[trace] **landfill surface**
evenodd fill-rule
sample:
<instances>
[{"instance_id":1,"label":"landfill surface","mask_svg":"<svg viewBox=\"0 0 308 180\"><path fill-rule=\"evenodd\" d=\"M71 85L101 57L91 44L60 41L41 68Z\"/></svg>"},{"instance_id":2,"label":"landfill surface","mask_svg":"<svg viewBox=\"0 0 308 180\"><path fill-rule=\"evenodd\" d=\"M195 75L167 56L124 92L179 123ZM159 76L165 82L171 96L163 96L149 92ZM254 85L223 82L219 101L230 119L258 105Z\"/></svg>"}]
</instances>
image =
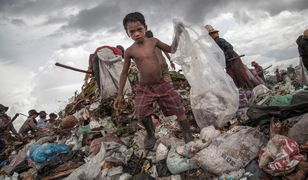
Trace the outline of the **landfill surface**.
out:
<instances>
[{"instance_id":1,"label":"landfill surface","mask_svg":"<svg viewBox=\"0 0 308 180\"><path fill-rule=\"evenodd\" d=\"M70 103L59 113L60 117L52 128L43 129L34 134L28 134L21 140L13 139L9 141L1 155L1 162L0 179L52 180L59 179L104 179L117 180L140 179L182 180L189 179L217 179L221 180L242 179L278 179L303 180L308 178L308 163L307 159L308 147L308 90L297 81L295 72L284 74L284 81L275 82L272 77L268 77L267 86L260 85L251 90L239 89L239 108L232 118L222 127L208 126L203 128L199 128L194 118L190 103L190 86L183 74L175 71L170 71L173 86L181 96L185 107L187 117L193 133L194 141L185 144L175 116L165 117L156 104L157 112L151 116L156 128L155 135L157 139L154 149L150 151L144 149L143 140L146 134L144 127L134 116L134 93L126 94L121 111L114 111L113 106L115 95L101 100L94 78L87 79L82 87L81 92L72 97Z\"/></svg>"}]
</instances>

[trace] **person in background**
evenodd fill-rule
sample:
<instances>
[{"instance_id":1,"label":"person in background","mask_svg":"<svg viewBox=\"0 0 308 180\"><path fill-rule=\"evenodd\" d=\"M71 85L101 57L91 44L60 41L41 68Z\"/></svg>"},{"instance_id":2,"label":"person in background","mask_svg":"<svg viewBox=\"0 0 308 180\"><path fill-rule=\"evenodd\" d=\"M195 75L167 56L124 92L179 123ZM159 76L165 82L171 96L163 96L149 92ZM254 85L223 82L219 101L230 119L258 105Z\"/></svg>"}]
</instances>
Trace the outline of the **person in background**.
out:
<instances>
[{"instance_id":1,"label":"person in background","mask_svg":"<svg viewBox=\"0 0 308 180\"><path fill-rule=\"evenodd\" d=\"M301 35L297 38L296 42L298 46L298 50L300 59L299 66L300 70L298 74L298 79L300 84L305 86L305 89L308 85L308 29L305 29L303 35Z\"/></svg>"},{"instance_id":2,"label":"person in background","mask_svg":"<svg viewBox=\"0 0 308 180\"><path fill-rule=\"evenodd\" d=\"M28 112L28 116L29 115L27 119L23 124L19 130L19 133L23 135L28 135L26 134L30 131L32 133L34 133L40 130L39 129L37 126L37 122L35 118L38 117L39 113L34 109L32 109Z\"/></svg>"},{"instance_id":3,"label":"person in background","mask_svg":"<svg viewBox=\"0 0 308 180\"><path fill-rule=\"evenodd\" d=\"M47 113L44 111L40 111L39 114L39 120L37 122L37 127L40 128L47 128L47 118L46 120L47 116Z\"/></svg>"},{"instance_id":4,"label":"person in background","mask_svg":"<svg viewBox=\"0 0 308 180\"><path fill-rule=\"evenodd\" d=\"M278 82L282 82L282 79L278 66L275 70L276 81Z\"/></svg>"},{"instance_id":5,"label":"person in background","mask_svg":"<svg viewBox=\"0 0 308 180\"><path fill-rule=\"evenodd\" d=\"M258 76L265 82L265 79L263 70L262 66L260 66L257 62L253 61L251 62L251 66L253 66Z\"/></svg>"},{"instance_id":6,"label":"person in background","mask_svg":"<svg viewBox=\"0 0 308 180\"><path fill-rule=\"evenodd\" d=\"M222 50L224 52L226 63L226 70L227 72L233 80L235 84L238 88L251 89L260 84L249 70L243 63L241 59L237 53L233 50L233 46L228 42L224 39L219 37L219 31L214 29L211 25L205 25L205 29L207 30L209 34L212 38Z\"/></svg>"},{"instance_id":7,"label":"person in background","mask_svg":"<svg viewBox=\"0 0 308 180\"><path fill-rule=\"evenodd\" d=\"M297 38L296 42L298 46L298 50L299 54L300 57L302 62L303 62L304 66L306 69L307 71L308 69L308 29L305 29L303 35L301 35Z\"/></svg>"},{"instance_id":8,"label":"person in background","mask_svg":"<svg viewBox=\"0 0 308 180\"><path fill-rule=\"evenodd\" d=\"M13 118L12 118L5 113L8 111L9 107L3 106L5 105L0 104L0 134L2 139L3 137L4 141L9 140L13 138L12 135L13 134L16 138L20 138L20 136L14 127L12 122L20 115L17 112Z\"/></svg>"},{"instance_id":9,"label":"person in background","mask_svg":"<svg viewBox=\"0 0 308 180\"><path fill-rule=\"evenodd\" d=\"M48 124L47 123L48 127L52 128L53 127L57 127L58 126L58 122L57 121L58 115L54 113L50 113L49 115Z\"/></svg>"}]
</instances>

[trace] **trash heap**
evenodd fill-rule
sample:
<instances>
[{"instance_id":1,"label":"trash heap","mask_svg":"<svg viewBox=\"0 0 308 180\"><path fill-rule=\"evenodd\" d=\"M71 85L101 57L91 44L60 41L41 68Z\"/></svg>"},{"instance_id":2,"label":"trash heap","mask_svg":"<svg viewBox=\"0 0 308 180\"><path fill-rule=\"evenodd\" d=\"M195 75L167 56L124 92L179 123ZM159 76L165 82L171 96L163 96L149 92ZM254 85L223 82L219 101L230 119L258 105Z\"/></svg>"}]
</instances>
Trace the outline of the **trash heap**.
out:
<instances>
[{"instance_id":1,"label":"trash heap","mask_svg":"<svg viewBox=\"0 0 308 180\"><path fill-rule=\"evenodd\" d=\"M171 74L173 85L182 96L195 140L186 145L182 139L182 135L174 116L166 117L157 109L157 113L151 117L155 125L157 142L153 151L148 151L143 148L143 142L146 132L140 123L135 119L133 110L134 105L133 94L126 95L124 103L120 112L115 112L112 107L115 96L101 100L95 83L91 80L84 85L81 93L75 95L72 100L61 113L62 118L58 126L33 136L26 137L24 141L8 147L11 151L10 155L1 161L1 178L9 179L122 179L251 179L275 178L280 179L307 179L308 165L307 159L308 145L308 91L303 89L296 90L289 82L277 84L271 89L263 85L256 86L252 91L240 89L240 107L236 113L223 128L208 126L200 129L195 121L190 105L189 97L190 87L183 74L172 70Z\"/></svg>"}]
</instances>

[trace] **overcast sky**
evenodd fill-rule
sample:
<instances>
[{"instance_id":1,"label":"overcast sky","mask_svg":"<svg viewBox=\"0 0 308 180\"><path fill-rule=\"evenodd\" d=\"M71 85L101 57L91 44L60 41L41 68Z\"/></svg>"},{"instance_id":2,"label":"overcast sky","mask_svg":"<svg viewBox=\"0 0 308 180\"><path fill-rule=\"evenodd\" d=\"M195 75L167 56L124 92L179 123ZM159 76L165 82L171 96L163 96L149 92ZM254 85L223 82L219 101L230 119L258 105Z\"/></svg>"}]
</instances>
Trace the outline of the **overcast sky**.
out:
<instances>
[{"instance_id":1,"label":"overcast sky","mask_svg":"<svg viewBox=\"0 0 308 180\"><path fill-rule=\"evenodd\" d=\"M298 63L298 54L295 40L308 26L308 0L302 0L220 0L105 0L0 0L0 103L10 107L9 115L13 116L15 112L21 112L26 114L29 109L45 110L49 113L59 111L67 102L68 98L72 96L76 90L80 91L83 82L84 74L67 70L54 66L55 61L83 69L87 69L88 55L98 47L104 45L114 46L121 43L126 49L132 42L127 36L123 28L122 21L124 16L128 13L138 11L144 13L149 30L150 28L156 37L169 44L172 40L173 32L172 19L178 18L188 25L201 25L210 24L220 31L220 36L224 38L231 43L239 54L246 54L242 61L250 67L250 61L255 60L265 67L271 64L282 66L293 64L295 67ZM17 128L23 120L18 119Z\"/></svg>"}]
</instances>

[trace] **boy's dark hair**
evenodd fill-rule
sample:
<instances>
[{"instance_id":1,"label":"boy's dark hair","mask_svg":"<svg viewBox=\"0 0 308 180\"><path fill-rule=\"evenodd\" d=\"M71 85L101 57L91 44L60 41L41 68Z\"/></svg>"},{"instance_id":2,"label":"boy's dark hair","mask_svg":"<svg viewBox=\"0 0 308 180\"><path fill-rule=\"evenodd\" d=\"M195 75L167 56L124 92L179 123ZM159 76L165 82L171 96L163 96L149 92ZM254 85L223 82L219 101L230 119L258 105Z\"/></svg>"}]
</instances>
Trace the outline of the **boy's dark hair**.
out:
<instances>
[{"instance_id":1,"label":"boy's dark hair","mask_svg":"<svg viewBox=\"0 0 308 180\"><path fill-rule=\"evenodd\" d=\"M147 30L149 31L146 31L145 36L149 38L153 37L153 34L151 30Z\"/></svg>"},{"instance_id":2,"label":"boy's dark hair","mask_svg":"<svg viewBox=\"0 0 308 180\"><path fill-rule=\"evenodd\" d=\"M128 35L127 28L127 23L130 22L138 22L138 21L143 25L146 27L145 19L143 15L144 14L142 14L139 12L135 12L127 14L123 20L123 24L124 28Z\"/></svg>"}]
</instances>

